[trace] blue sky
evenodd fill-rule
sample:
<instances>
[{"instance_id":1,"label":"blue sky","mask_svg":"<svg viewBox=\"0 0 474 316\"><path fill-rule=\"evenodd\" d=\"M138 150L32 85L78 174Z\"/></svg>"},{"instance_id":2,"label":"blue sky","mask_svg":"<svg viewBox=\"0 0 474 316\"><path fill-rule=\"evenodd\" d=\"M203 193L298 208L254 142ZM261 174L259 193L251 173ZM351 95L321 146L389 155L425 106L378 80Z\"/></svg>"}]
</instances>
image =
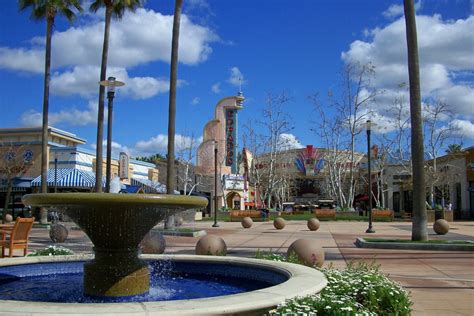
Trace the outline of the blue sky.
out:
<instances>
[{"instance_id":1,"label":"blue sky","mask_svg":"<svg viewBox=\"0 0 474 316\"><path fill-rule=\"evenodd\" d=\"M238 120L243 124L256 117L264 106L266 93L286 91L292 99L287 110L294 123L293 135L295 146L310 144L321 145L311 129L316 118L307 96L317 93L325 94L328 89L337 89L340 81L339 72L346 61L373 62L377 67L375 86L386 94L373 109L382 125L390 121L386 113L396 84L407 80L402 1L304 0L295 5L294 1L235 0L223 1L185 0L178 75L180 82L177 97L177 133L182 136L201 137L204 124L212 117L215 105L221 98L238 93L238 78L243 78L243 91L247 100ZM136 155L164 152L166 148L169 64L173 2L148 0L143 8L112 24L108 74L127 84L118 91L114 104L114 144L116 150L126 150ZM441 122L440 126L455 126L466 146L474 144L474 36L473 3L467 0L428 0L417 3L417 16L423 96L441 98L449 104L455 115L454 120ZM61 18L56 21L53 37L52 74L50 106L50 125L72 132L87 140L86 148L95 144L100 55L103 36L103 12L82 14L72 26ZM42 104L45 23L29 20L29 12L18 12L17 1L5 1L2 5L0 35L0 104L1 110L0 127L32 126L40 124Z\"/></svg>"}]
</instances>

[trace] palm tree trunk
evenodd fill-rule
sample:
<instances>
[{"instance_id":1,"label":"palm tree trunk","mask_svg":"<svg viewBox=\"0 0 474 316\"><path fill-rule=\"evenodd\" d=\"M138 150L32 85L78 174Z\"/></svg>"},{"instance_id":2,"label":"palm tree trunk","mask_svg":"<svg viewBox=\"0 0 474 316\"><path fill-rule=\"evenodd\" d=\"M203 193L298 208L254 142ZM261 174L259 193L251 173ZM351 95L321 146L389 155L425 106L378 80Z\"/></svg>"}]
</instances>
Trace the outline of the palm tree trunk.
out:
<instances>
[{"instance_id":1,"label":"palm tree trunk","mask_svg":"<svg viewBox=\"0 0 474 316\"><path fill-rule=\"evenodd\" d=\"M169 110L168 132L167 175L167 194L174 194L174 187L173 182L176 173L175 166L175 149L174 145L175 141L175 130L176 108L176 99L177 77L178 50L179 46L180 20L181 16L182 0L175 0L175 9L173 22L172 45L171 57L170 76ZM165 223L167 228L173 225L174 217L172 215Z\"/></svg>"},{"instance_id":2,"label":"palm tree trunk","mask_svg":"<svg viewBox=\"0 0 474 316\"><path fill-rule=\"evenodd\" d=\"M104 112L105 86L99 85L99 97L98 110L96 150L96 179L95 188L96 192L102 192L103 164L103 134ZM100 81L106 80L107 62L108 58L109 38L111 19L113 11L113 6L106 6L104 36L101 65Z\"/></svg>"},{"instance_id":3,"label":"palm tree trunk","mask_svg":"<svg viewBox=\"0 0 474 316\"><path fill-rule=\"evenodd\" d=\"M423 123L421 109L420 77L419 74L419 62L417 42L417 35L414 4L414 0L404 0L404 4L408 57L408 64L410 91L411 138L412 162L413 186L413 207L412 230L412 240L417 241L428 240L427 227L427 218L425 202L426 198L424 163L423 128Z\"/></svg>"},{"instance_id":4,"label":"palm tree trunk","mask_svg":"<svg viewBox=\"0 0 474 316\"><path fill-rule=\"evenodd\" d=\"M169 108L168 142L167 167L167 194L173 194L174 190L173 179L174 181L176 172L174 163L175 157L174 151L175 133L176 105L177 72L178 54L179 41L180 23L182 0L176 0L175 5L174 19L173 26L172 45L170 79Z\"/></svg>"},{"instance_id":5,"label":"palm tree trunk","mask_svg":"<svg viewBox=\"0 0 474 316\"><path fill-rule=\"evenodd\" d=\"M50 76L51 54L51 47L52 29L54 22L54 17L48 17L47 20L46 43L45 52L45 64L44 83L43 106L42 138L42 145L41 168L41 193L47 193L48 190L47 185L47 178L49 158L48 151L48 132L49 128L48 124L49 102L49 92ZM47 210L43 208L41 211L40 221L43 225L47 223Z\"/></svg>"}]
</instances>

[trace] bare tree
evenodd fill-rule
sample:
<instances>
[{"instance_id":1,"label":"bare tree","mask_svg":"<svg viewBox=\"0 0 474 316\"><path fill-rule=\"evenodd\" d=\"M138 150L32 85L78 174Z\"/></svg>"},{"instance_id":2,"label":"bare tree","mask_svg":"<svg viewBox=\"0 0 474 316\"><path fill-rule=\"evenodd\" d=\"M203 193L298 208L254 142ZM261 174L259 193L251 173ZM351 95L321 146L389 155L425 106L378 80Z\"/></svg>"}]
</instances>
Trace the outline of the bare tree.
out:
<instances>
[{"instance_id":1,"label":"bare tree","mask_svg":"<svg viewBox=\"0 0 474 316\"><path fill-rule=\"evenodd\" d=\"M449 122L453 120L454 116L449 105L442 101L438 100L434 100L433 102L425 104L424 110L424 133L426 136L425 153L429 156L430 160L426 161L425 165L427 176L427 185L429 188L429 202L431 206L434 206L435 187L445 176L445 172L439 170L438 161L439 153L444 149L447 142L454 138L453 127L448 125L442 126L445 121Z\"/></svg>"},{"instance_id":2,"label":"bare tree","mask_svg":"<svg viewBox=\"0 0 474 316\"><path fill-rule=\"evenodd\" d=\"M177 171L177 179L178 183L177 185L183 187L183 195L191 195L192 193L200 183L200 176L195 174L193 162L195 157L196 150L198 145L197 141L193 133L188 137L185 136L181 138L181 142L177 144L177 160L179 168Z\"/></svg>"},{"instance_id":3,"label":"bare tree","mask_svg":"<svg viewBox=\"0 0 474 316\"><path fill-rule=\"evenodd\" d=\"M15 177L19 177L23 175L30 168L32 164L32 153L27 150L25 151L22 146L15 146L11 145L4 145L0 146L0 152L1 156L0 165L0 176L6 183L7 192L6 193L4 207L3 206L2 222L5 223L6 217L8 213L8 207L13 185L13 181Z\"/></svg>"},{"instance_id":4,"label":"bare tree","mask_svg":"<svg viewBox=\"0 0 474 316\"><path fill-rule=\"evenodd\" d=\"M262 111L261 119L254 122L244 125L245 132L243 137L244 141L244 146L250 150L253 154L253 165L251 169L251 176L261 199L267 208L272 206L272 200L276 198L278 189L280 189L284 180L282 176L277 170L277 166L281 165L283 157L283 151L289 149L289 144L281 136L291 131L290 120L289 116L284 110L290 100L286 92L276 94L268 93L266 99L266 106ZM262 132L258 134L253 126L258 125L262 127Z\"/></svg>"},{"instance_id":5,"label":"bare tree","mask_svg":"<svg viewBox=\"0 0 474 316\"><path fill-rule=\"evenodd\" d=\"M350 63L345 65L341 73L341 94L335 97L331 90L328 94L328 104L323 105L317 95L309 96L319 118L315 123L318 127L313 129L322 139L327 149L325 158L329 175L329 187L331 192L336 198L339 205L344 209L348 209L352 207L355 192L356 182L355 171L361 157L356 152L356 145L358 136L363 130L364 124L371 115L370 104L374 102L379 92L371 86L372 79L375 74L375 67L371 64ZM327 115L328 108L334 111L334 117L329 119Z\"/></svg>"}]
</instances>

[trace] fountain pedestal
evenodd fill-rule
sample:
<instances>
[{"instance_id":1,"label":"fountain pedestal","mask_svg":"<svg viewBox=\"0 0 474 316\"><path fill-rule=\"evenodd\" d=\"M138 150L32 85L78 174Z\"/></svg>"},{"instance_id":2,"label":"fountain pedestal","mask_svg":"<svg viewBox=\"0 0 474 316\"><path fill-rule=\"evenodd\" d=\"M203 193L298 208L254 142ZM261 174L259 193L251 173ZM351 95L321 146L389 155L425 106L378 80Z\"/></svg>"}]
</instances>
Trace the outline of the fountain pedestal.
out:
<instances>
[{"instance_id":1,"label":"fountain pedestal","mask_svg":"<svg viewBox=\"0 0 474 316\"><path fill-rule=\"evenodd\" d=\"M32 194L23 196L23 201L25 205L50 207L66 214L88 235L94 245L95 259L84 264L84 290L87 295L111 297L140 295L149 291L149 272L146 263L138 258L138 245L151 228L168 216L187 209L204 207L208 204L206 198L174 195L127 194L91 193L57 193L55 194Z\"/></svg>"}]
</instances>

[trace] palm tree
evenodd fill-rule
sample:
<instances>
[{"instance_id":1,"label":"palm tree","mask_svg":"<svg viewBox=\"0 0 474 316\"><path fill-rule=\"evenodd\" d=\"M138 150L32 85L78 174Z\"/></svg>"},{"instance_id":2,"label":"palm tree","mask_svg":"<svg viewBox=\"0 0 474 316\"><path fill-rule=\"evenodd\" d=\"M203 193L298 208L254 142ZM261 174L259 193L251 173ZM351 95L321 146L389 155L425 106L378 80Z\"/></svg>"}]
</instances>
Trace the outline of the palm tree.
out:
<instances>
[{"instance_id":1,"label":"palm tree","mask_svg":"<svg viewBox=\"0 0 474 316\"><path fill-rule=\"evenodd\" d=\"M427 227L426 198L424 163L423 122L421 107L420 79L419 72L419 62L417 40L417 34L414 4L414 0L404 0L404 11L405 15L408 58L409 83L410 99L411 133L412 166L413 180L413 208L412 231L412 240L417 241L428 240Z\"/></svg>"},{"instance_id":2,"label":"palm tree","mask_svg":"<svg viewBox=\"0 0 474 316\"><path fill-rule=\"evenodd\" d=\"M176 173L175 162L175 128L176 106L177 71L178 56L180 25L180 23L182 4L182 0L175 0L175 7L173 23L172 44L170 74L169 110L168 131L167 163L167 194L174 194L174 188L173 181L175 178ZM171 216L165 223L166 227L172 226L174 216Z\"/></svg>"},{"instance_id":3,"label":"palm tree","mask_svg":"<svg viewBox=\"0 0 474 316\"><path fill-rule=\"evenodd\" d=\"M462 145L458 144L450 144L445 152L448 154L454 155L459 154L463 152L462 147Z\"/></svg>"},{"instance_id":4,"label":"palm tree","mask_svg":"<svg viewBox=\"0 0 474 316\"><path fill-rule=\"evenodd\" d=\"M103 44L101 64L100 81L104 81L106 78L107 63L108 55L110 26L112 17L118 19L122 18L126 11L134 12L137 8L142 6L143 0L95 0L90 6L90 12L96 12L101 8L105 7L105 18L104 39ZM100 85L99 91L97 136L96 159L96 182L95 186L96 192L102 192L103 156L103 132L104 112L104 108L105 86Z\"/></svg>"},{"instance_id":5,"label":"palm tree","mask_svg":"<svg viewBox=\"0 0 474 316\"><path fill-rule=\"evenodd\" d=\"M73 8L82 13L81 0L19 0L19 10L22 11L31 8L31 13L30 17L34 20L46 20L46 36L45 59L44 85L43 102L42 140L41 173L41 193L47 193L48 152L48 132L49 92L50 76L51 54L51 47L52 31L55 19L57 15L65 16L68 21L72 22L76 18ZM47 223L47 212L42 210L40 223Z\"/></svg>"}]
</instances>

